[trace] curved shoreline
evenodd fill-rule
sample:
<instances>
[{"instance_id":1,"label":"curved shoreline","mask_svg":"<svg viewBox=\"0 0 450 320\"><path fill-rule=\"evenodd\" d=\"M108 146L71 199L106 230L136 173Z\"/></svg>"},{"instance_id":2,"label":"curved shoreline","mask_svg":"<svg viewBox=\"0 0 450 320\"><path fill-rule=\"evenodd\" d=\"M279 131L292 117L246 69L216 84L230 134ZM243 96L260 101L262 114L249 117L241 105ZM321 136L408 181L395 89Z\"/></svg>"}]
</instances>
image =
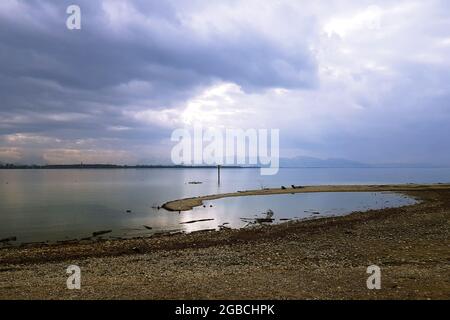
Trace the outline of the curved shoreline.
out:
<instances>
[{"instance_id":1,"label":"curved shoreline","mask_svg":"<svg viewBox=\"0 0 450 320\"><path fill-rule=\"evenodd\" d=\"M247 229L237 229L125 240L105 240L88 243L71 243L46 246L0 248L0 299L194 299L244 299L248 300L299 299L449 299L448 280L448 226L450 222L450 188L428 188L424 191L410 191L400 192L421 200L417 204L403 207L357 212L344 216L313 219ZM82 279L82 290L67 290L63 276L68 265L76 263L88 276ZM367 265L379 265L383 271L382 290L366 290Z\"/></svg>"},{"instance_id":2,"label":"curved shoreline","mask_svg":"<svg viewBox=\"0 0 450 320\"><path fill-rule=\"evenodd\" d=\"M411 191L444 190L450 189L450 184L391 184L387 185L330 185L308 186L304 186L293 188L276 188L240 191L229 193L215 194L203 196L180 199L167 202L162 205L163 208L169 211L188 211L196 207L203 205L203 201L215 200L223 198L245 196L270 195L300 193L334 192L379 192L390 191L394 192Z\"/></svg>"}]
</instances>

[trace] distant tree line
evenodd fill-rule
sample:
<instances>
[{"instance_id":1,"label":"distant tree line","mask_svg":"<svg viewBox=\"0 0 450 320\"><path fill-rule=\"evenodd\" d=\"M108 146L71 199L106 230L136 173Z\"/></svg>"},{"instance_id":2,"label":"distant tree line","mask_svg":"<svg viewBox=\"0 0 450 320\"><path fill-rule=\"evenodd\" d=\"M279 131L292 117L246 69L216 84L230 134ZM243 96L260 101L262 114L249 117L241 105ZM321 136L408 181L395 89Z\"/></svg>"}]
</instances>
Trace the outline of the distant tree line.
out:
<instances>
[{"instance_id":1,"label":"distant tree line","mask_svg":"<svg viewBox=\"0 0 450 320\"><path fill-rule=\"evenodd\" d=\"M79 164L57 165L26 165L7 163L4 164L0 163L0 169L129 169L152 168L216 168L216 166L208 165L200 166L202 165L196 166L172 165L125 165L103 164ZM240 166L222 166L222 168L243 168Z\"/></svg>"}]
</instances>

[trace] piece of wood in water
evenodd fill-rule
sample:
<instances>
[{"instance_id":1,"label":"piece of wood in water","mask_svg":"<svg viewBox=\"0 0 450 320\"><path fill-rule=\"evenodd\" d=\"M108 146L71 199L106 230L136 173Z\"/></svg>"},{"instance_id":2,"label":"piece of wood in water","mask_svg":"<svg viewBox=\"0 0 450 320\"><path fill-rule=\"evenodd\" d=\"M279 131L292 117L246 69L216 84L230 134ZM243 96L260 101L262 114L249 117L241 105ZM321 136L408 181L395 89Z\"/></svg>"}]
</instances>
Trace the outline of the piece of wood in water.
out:
<instances>
[{"instance_id":1,"label":"piece of wood in water","mask_svg":"<svg viewBox=\"0 0 450 320\"><path fill-rule=\"evenodd\" d=\"M207 221L211 221L215 219L212 218L210 219L204 219L194 220L182 222L179 223L181 224L189 224L193 223Z\"/></svg>"},{"instance_id":2,"label":"piece of wood in water","mask_svg":"<svg viewBox=\"0 0 450 320\"><path fill-rule=\"evenodd\" d=\"M92 234L94 237L105 234L110 233L113 231L111 230L105 230L101 231L92 232L94 233Z\"/></svg>"},{"instance_id":3,"label":"piece of wood in water","mask_svg":"<svg viewBox=\"0 0 450 320\"><path fill-rule=\"evenodd\" d=\"M190 234L203 233L215 232L217 230L215 229L201 229L203 230L199 230L190 232Z\"/></svg>"},{"instance_id":4,"label":"piece of wood in water","mask_svg":"<svg viewBox=\"0 0 450 320\"><path fill-rule=\"evenodd\" d=\"M268 222L272 222L275 220L272 218L257 218L254 220L258 223Z\"/></svg>"},{"instance_id":5,"label":"piece of wood in water","mask_svg":"<svg viewBox=\"0 0 450 320\"><path fill-rule=\"evenodd\" d=\"M13 236L12 237L8 237L6 238L0 239L0 243L13 241L17 241L17 237Z\"/></svg>"}]
</instances>

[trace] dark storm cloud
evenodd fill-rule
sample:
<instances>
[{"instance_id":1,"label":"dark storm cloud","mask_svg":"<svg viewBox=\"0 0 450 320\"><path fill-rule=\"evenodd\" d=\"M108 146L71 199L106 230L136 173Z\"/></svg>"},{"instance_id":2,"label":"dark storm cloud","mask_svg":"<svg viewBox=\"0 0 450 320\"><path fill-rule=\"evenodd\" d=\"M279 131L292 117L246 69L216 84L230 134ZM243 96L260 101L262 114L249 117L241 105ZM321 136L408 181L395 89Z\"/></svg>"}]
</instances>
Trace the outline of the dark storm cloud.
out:
<instances>
[{"instance_id":1,"label":"dark storm cloud","mask_svg":"<svg viewBox=\"0 0 450 320\"><path fill-rule=\"evenodd\" d=\"M282 147L296 155L350 158L367 162L419 162L449 163L450 77L450 26L448 1L339 1L259 1L255 0L191 1L104 0L100 1L2 0L0 4L0 162L62 162L83 161L140 162L170 154L169 136L174 128L197 121L205 125L253 128L281 128ZM82 12L82 30L72 32L66 28L66 7L73 4L80 5Z\"/></svg>"},{"instance_id":2,"label":"dark storm cloud","mask_svg":"<svg viewBox=\"0 0 450 320\"><path fill-rule=\"evenodd\" d=\"M173 106L189 98L206 86L219 81L228 81L236 83L249 90L259 90L271 87L283 87L296 88L313 86L315 81L315 63L306 48L301 48L294 53L284 50L257 30L243 29L233 36L218 31L207 37L201 36L180 21L178 10L168 2L158 1L75 1L82 9L82 30L72 32L66 28L66 9L73 1L8 1L1 6L0 21L0 134L30 133L67 139L77 139L119 136L122 140L167 137L167 131L155 124L151 127L124 115L124 111L157 110ZM126 127L126 131L110 131L109 127Z\"/></svg>"},{"instance_id":3,"label":"dark storm cloud","mask_svg":"<svg viewBox=\"0 0 450 320\"><path fill-rule=\"evenodd\" d=\"M133 22L120 17L112 21L100 3L107 5L114 2L86 1L77 1L82 9L83 27L81 31L70 31L65 28L65 7L72 2L62 1L53 2L45 1L23 1L26 18L18 17L5 18L0 21L2 50L1 68L4 74L16 77L27 77L50 80L68 88L96 90L128 82L137 79L153 83L156 87L154 93L163 96L165 87L169 91L180 88L187 88L216 79L228 80L244 86L257 87L296 87L310 85L314 78L315 67L313 60L305 50L293 54L283 51L255 30L244 30L236 36L228 37L218 32L213 38L203 39L179 23L172 8L167 5L158 5L161 1L129 2L137 5L133 10L141 18L150 20L148 25L141 24L146 20ZM282 63L299 72L297 76L286 74L277 66Z\"/></svg>"}]
</instances>

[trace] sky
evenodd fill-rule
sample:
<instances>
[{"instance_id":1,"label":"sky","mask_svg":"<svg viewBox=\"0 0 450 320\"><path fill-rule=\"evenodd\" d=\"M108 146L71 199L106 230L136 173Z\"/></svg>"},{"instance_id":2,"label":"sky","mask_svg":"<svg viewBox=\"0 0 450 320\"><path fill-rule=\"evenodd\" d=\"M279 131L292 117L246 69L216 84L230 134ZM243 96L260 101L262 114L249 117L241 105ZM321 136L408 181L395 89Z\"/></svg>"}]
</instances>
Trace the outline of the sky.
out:
<instances>
[{"instance_id":1,"label":"sky","mask_svg":"<svg viewBox=\"0 0 450 320\"><path fill-rule=\"evenodd\" d=\"M0 162L51 164L85 163L148 164L164 163L170 158L170 151L174 144L170 139L173 130L198 124L210 128L280 129L280 156L285 157L306 156L324 158L343 158L370 163L425 163L450 165L450 4L447 0L369 1L303 1L297 0L191 1L47 0L1 0L0 5ZM73 3L81 7L81 30L67 30L67 7Z\"/></svg>"}]
</instances>

